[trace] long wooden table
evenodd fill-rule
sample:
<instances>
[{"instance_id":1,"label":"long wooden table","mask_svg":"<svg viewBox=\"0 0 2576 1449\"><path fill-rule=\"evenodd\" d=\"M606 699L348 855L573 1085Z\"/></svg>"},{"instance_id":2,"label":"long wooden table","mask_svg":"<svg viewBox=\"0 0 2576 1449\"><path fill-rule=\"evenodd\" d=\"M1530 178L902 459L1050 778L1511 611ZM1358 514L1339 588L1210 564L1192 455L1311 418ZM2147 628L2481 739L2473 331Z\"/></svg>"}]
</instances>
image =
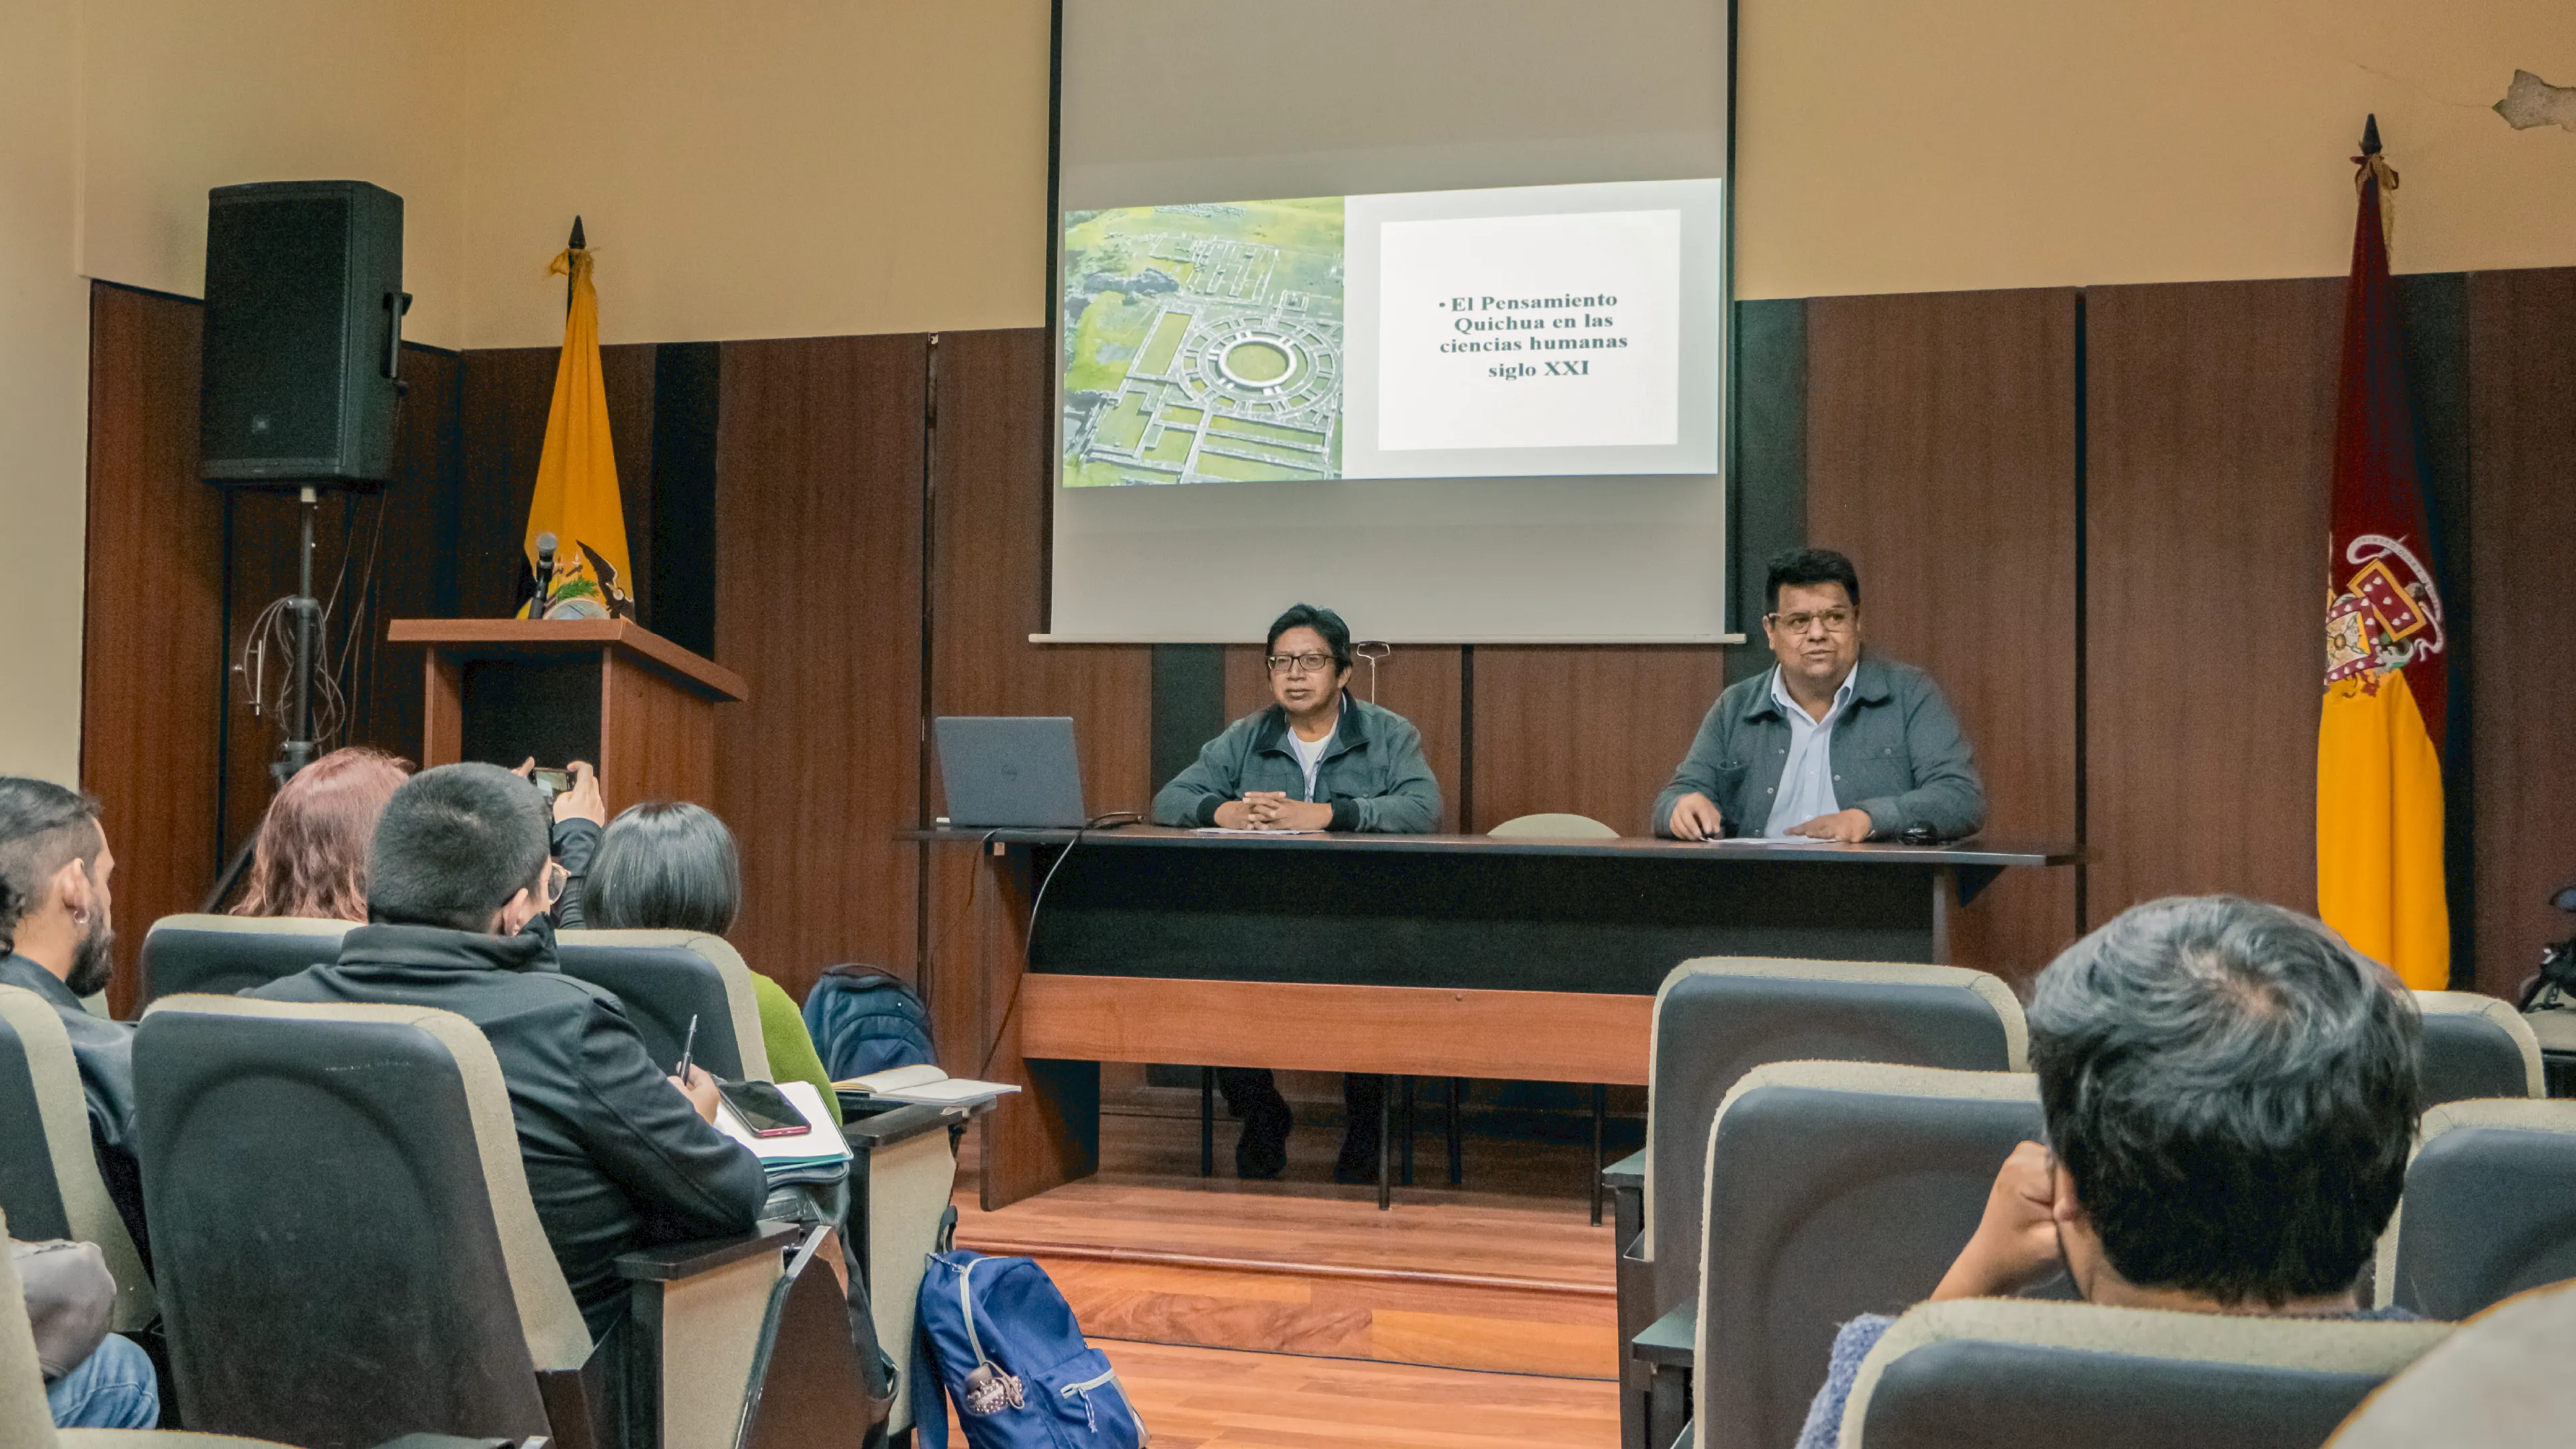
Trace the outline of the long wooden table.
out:
<instances>
[{"instance_id":1,"label":"long wooden table","mask_svg":"<svg viewBox=\"0 0 2576 1449\"><path fill-rule=\"evenodd\" d=\"M2071 845L1974 842L1932 847L1422 836L1205 834L1153 826L1109 830L925 830L903 838L981 853L986 875L967 950L931 967L924 991L942 1022L972 1021L985 1075L1026 1088L984 1123L982 1201L989 1211L1096 1170L1100 1061L1177 1063L1600 1083L1645 1083L1654 992L1674 964L1707 955L1944 962L1952 915L2005 868L2068 866L2081 857Z\"/></svg>"}]
</instances>

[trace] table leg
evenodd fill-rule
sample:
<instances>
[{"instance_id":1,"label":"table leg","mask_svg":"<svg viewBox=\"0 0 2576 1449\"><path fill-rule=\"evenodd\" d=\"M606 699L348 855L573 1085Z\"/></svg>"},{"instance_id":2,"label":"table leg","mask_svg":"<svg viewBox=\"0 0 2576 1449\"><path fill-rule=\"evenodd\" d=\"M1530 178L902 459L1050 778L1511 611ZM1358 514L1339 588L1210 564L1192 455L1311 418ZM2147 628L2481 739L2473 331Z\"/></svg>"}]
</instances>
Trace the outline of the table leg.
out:
<instances>
[{"instance_id":1,"label":"table leg","mask_svg":"<svg viewBox=\"0 0 2576 1449\"><path fill-rule=\"evenodd\" d=\"M1464 1094L1464 1080L1456 1077L1447 1078L1446 1120L1448 1185L1455 1187L1463 1185L1462 1134L1462 1102Z\"/></svg>"},{"instance_id":2,"label":"table leg","mask_svg":"<svg viewBox=\"0 0 2576 1449\"><path fill-rule=\"evenodd\" d=\"M1214 1067L1202 1067L1200 1085L1201 1105L1201 1151L1200 1174L1204 1179L1214 1177L1214 1115L1215 1071Z\"/></svg>"},{"instance_id":3,"label":"table leg","mask_svg":"<svg viewBox=\"0 0 2576 1449\"><path fill-rule=\"evenodd\" d=\"M1400 1116L1402 1139L1399 1180L1403 1186L1414 1186L1414 1138L1416 1114L1416 1080L1410 1073L1402 1076L1402 1100Z\"/></svg>"},{"instance_id":4,"label":"table leg","mask_svg":"<svg viewBox=\"0 0 2576 1449\"><path fill-rule=\"evenodd\" d=\"M1592 1159L1590 1175L1590 1225L1599 1226L1603 1218L1603 1177L1606 1166L1605 1143L1607 1084L1596 1083L1591 1085L1592 1141Z\"/></svg>"},{"instance_id":5,"label":"table leg","mask_svg":"<svg viewBox=\"0 0 2576 1449\"><path fill-rule=\"evenodd\" d=\"M1378 1108L1380 1117L1378 1152L1378 1205L1380 1212L1391 1209L1391 1150L1392 1110L1391 1095L1385 1089L1386 1083L1381 1079Z\"/></svg>"}]
</instances>

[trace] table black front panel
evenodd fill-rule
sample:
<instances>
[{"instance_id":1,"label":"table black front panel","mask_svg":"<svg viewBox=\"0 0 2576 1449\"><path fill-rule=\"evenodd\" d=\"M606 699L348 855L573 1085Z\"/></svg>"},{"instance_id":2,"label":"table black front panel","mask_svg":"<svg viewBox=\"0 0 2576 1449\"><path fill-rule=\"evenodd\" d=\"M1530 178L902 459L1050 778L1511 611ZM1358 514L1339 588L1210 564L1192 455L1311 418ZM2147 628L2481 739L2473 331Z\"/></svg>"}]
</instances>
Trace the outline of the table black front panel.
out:
<instances>
[{"instance_id":1,"label":"table black front panel","mask_svg":"<svg viewBox=\"0 0 2576 1449\"><path fill-rule=\"evenodd\" d=\"M1703 955L1734 955L1929 962L1934 948L1936 865L1898 862L1859 868L1652 853L1606 856L1373 850L1365 844L1252 850L1085 841L1054 870L1033 924L1032 966L1047 972L1131 977L1652 994L1674 964ZM1061 847L1036 847L1036 880L1058 865Z\"/></svg>"}]
</instances>

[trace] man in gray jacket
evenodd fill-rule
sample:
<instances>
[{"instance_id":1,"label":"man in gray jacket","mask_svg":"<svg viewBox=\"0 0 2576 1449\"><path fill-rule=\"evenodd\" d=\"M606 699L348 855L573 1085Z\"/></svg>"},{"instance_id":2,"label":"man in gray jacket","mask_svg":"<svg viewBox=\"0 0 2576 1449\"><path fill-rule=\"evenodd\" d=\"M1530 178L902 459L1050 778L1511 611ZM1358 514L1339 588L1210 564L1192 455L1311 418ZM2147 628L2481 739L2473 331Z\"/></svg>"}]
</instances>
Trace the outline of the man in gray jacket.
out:
<instances>
[{"instance_id":1,"label":"man in gray jacket","mask_svg":"<svg viewBox=\"0 0 2576 1449\"><path fill-rule=\"evenodd\" d=\"M1782 552L1768 564L1766 630L1779 664L1724 691L1704 720L1688 754L1652 809L1657 834L1693 840L1730 836L1820 839L1847 843L1904 837L1954 839L1973 834L1985 823L1985 792L1957 720L1929 676L1909 666L1862 656L1859 579L1849 559L1828 549Z\"/></svg>"},{"instance_id":2,"label":"man in gray jacket","mask_svg":"<svg viewBox=\"0 0 2576 1449\"><path fill-rule=\"evenodd\" d=\"M1349 630L1337 613L1300 603L1282 614L1269 629L1264 659L1275 703L1233 723L1155 797L1152 817L1162 825L1254 831L1342 831L1425 834L1437 829L1442 809L1439 787L1424 758L1417 728L1388 710L1352 698L1346 690L1353 663ZM1235 1152L1238 1176L1269 1179L1282 1172L1292 1115L1268 1068L1220 1067L1217 1076L1230 1110L1245 1123ZM1374 1180L1384 1077L1353 1074L1345 1077L1346 1133L1336 1168L1337 1181Z\"/></svg>"}]
</instances>

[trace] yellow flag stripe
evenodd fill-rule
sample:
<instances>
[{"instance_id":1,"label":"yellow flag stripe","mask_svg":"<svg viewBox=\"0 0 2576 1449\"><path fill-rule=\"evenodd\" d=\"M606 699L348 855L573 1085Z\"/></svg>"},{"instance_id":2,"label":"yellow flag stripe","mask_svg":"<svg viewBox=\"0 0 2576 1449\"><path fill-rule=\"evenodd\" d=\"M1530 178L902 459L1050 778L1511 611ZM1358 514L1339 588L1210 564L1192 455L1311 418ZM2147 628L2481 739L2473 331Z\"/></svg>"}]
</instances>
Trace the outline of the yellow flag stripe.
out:
<instances>
[{"instance_id":1,"label":"yellow flag stripe","mask_svg":"<svg viewBox=\"0 0 2576 1449\"><path fill-rule=\"evenodd\" d=\"M2437 990L2448 986L2450 939L2444 881L2442 764L2402 672L2379 672L2376 690L2365 690L2363 681L2345 680L2329 688L2320 717L2317 777L2317 885L2319 914L2359 951L2391 967L2411 988Z\"/></svg>"}]
</instances>

